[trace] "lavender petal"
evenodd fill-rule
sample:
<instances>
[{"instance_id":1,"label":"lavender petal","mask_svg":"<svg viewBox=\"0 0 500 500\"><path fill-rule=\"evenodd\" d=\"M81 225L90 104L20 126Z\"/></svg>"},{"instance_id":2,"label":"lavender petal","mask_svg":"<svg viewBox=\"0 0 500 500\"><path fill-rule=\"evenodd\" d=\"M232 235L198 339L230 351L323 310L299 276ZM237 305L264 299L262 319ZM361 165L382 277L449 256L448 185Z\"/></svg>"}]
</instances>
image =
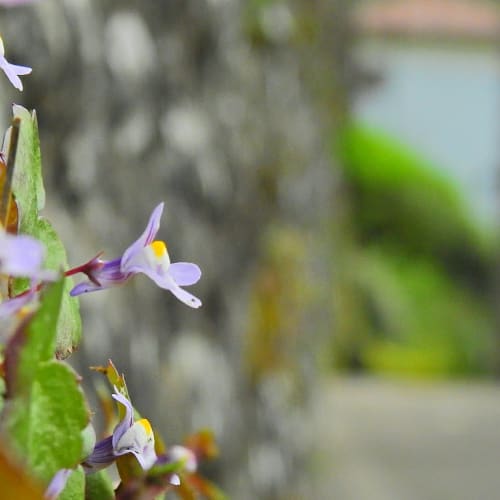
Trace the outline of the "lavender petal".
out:
<instances>
[{"instance_id":1,"label":"lavender petal","mask_svg":"<svg viewBox=\"0 0 500 500\"><path fill-rule=\"evenodd\" d=\"M31 301L32 301L35 295L35 291L31 291L26 294L3 301L0 305L0 319L5 319L11 317L17 313L21 309Z\"/></svg>"},{"instance_id":2,"label":"lavender petal","mask_svg":"<svg viewBox=\"0 0 500 500\"><path fill-rule=\"evenodd\" d=\"M118 424L115 428L113 434L112 439L113 449L116 450L118 442L125 432L132 426L134 422L133 413L133 408L131 403L126 397L119 393L115 387L115 392L112 396L113 398L125 407L126 412L125 416Z\"/></svg>"},{"instance_id":3,"label":"lavender petal","mask_svg":"<svg viewBox=\"0 0 500 500\"><path fill-rule=\"evenodd\" d=\"M39 272L43 262L44 256L44 248L42 244L32 237L23 235L14 236L3 233L0 237L0 269L2 273L14 276L25 276L29 277L35 275Z\"/></svg>"},{"instance_id":4,"label":"lavender petal","mask_svg":"<svg viewBox=\"0 0 500 500\"><path fill-rule=\"evenodd\" d=\"M178 263L173 263L169 266L168 271L170 275L176 283L180 286L188 286L194 284L200 280L201 274L201 270L196 264L183 262L176 262Z\"/></svg>"},{"instance_id":5,"label":"lavender petal","mask_svg":"<svg viewBox=\"0 0 500 500\"><path fill-rule=\"evenodd\" d=\"M54 476L51 481L44 494L45 500L55 500L60 494L64 489L70 476L73 471L72 469L60 469Z\"/></svg>"},{"instance_id":6,"label":"lavender petal","mask_svg":"<svg viewBox=\"0 0 500 500\"><path fill-rule=\"evenodd\" d=\"M122 269L127 266L130 259L139 251L153 241L160 227L160 221L165 203L162 202L154 209L149 219L147 226L141 236L131 245L125 250L122 259Z\"/></svg>"}]
</instances>

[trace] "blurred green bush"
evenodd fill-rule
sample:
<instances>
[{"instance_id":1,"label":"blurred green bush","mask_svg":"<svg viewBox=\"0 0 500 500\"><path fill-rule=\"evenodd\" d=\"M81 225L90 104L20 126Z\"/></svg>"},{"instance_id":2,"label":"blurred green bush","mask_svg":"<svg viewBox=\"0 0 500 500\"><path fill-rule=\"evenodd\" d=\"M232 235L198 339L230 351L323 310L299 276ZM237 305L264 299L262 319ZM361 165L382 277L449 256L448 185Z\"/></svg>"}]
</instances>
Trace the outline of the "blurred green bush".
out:
<instances>
[{"instance_id":1,"label":"blurred green bush","mask_svg":"<svg viewBox=\"0 0 500 500\"><path fill-rule=\"evenodd\" d=\"M334 356L336 366L341 368L417 376L450 376L485 373L490 370L493 339L493 316L489 301L490 277L493 263L492 238L473 218L457 187L441 173L415 152L383 133L358 125L350 125L335 143L335 154L342 164L348 203L348 226L344 233L349 241L337 257L342 270L336 273Z\"/></svg>"}]
</instances>

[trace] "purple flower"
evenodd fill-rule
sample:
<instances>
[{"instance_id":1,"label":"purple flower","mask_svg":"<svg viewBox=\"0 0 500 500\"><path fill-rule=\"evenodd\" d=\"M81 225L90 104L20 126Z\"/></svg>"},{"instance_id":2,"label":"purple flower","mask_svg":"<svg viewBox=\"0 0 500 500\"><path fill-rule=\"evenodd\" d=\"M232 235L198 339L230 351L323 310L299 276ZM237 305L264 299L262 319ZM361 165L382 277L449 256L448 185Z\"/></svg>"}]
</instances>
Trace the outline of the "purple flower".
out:
<instances>
[{"instance_id":1,"label":"purple flower","mask_svg":"<svg viewBox=\"0 0 500 500\"><path fill-rule=\"evenodd\" d=\"M13 277L24 277L31 278L31 288L27 291L13 298L5 300L0 303L0 319L10 318L35 298L36 286L36 281L50 281L55 280L58 274L54 271L42 269L45 253L45 249L41 242L27 235L11 235L5 232L0 227L0 274Z\"/></svg>"},{"instance_id":2,"label":"purple flower","mask_svg":"<svg viewBox=\"0 0 500 500\"><path fill-rule=\"evenodd\" d=\"M42 270L45 253L45 249L42 243L32 237L25 235L11 235L0 229L0 273L14 277L28 277L37 280L42 280L49 281L55 279L56 273L53 271Z\"/></svg>"},{"instance_id":3,"label":"purple flower","mask_svg":"<svg viewBox=\"0 0 500 500\"><path fill-rule=\"evenodd\" d=\"M201 271L196 264L183 262L171 263L165 242L154 240L159 228L164 204L160 203L152 213L146 228L143 233L132 245L127 248L121 257L110 261L104 261L96 257L86 264L66 273L68 275L80 272L87 274L89 281L78 284L69 292L73 296L104 289L123 284L134 275L140 273L146 274L150 278L160 287L170 291L180 300L190 307L197 308L201 306L201 300L184 290L181 286L188 286L196 283L201 278Z\"/></svg>"},{"instance_id":4,"label":"purple flower","mask_svg":"<svg viewBox=\"0 0 500 500\"><path fill-rule=\"evenodd\" d=\"M21 91L23 90L23 86L20 78L18 77L21 75L26 75L32 72L32 68L24 66L15 65L8 62L4 55L5 53L3 42L2 38L0 36L0 69L2 69L12 84L15 88Z\"/></svg>"},{"instance_id":5,"label":"purple flower","mask_svg":"<svg viewBox=\"0 0 500 500\"><path fill-rule=\"evenodd\" d=\"M157 461L157 457L154 447L154 435L150 424L147 419L141 419L134 422L134 413L133 408L129 400L117 391L115 386L115 393L111 396L125 407L125 416L115 428L112 435L100 441L96 444L92 453L84 460L83 465L88 473L97 471L108 466L115 461L117 457L130 453L134 455L143 469L148 470Z\"/></svg>"}]
</instances>

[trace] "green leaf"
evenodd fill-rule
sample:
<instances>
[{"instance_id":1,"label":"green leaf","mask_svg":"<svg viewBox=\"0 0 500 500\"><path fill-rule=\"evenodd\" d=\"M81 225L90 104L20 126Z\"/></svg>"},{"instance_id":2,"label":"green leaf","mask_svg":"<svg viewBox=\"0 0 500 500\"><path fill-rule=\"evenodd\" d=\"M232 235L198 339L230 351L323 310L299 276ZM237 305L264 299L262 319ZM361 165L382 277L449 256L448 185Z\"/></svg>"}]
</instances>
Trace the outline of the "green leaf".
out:
<instances>
[{"instance_id":1,"label":"green leaf","mask_svg":"<svg viewBox=\"0 0 500 500\"><path fill-rule=\"evenodd\" d=\"M39 217L39 211L45 206L45 194L42 177L41 158L36 115L20 106L13 105L14 119L20 119L20 130L12 188L19 208L19 232L33 236L45 244L47 253L45 264L45 268L60 271L68 268L67 258L65 248L49 221L44 218ZM57 327L56 354L58 358L64 358L71 354L80 342L82 330L78 299L68 296L73 284L72 278L67 278ZM30 284L27 279L15 279L13 285L13 296L28 290Z\"/></svg>"},{"instance_id":2,"label":"green leaf","mask_svg":"<svg viewBox=\"0 0 500 500\"><path fill-rule=\"evenodd\" d=\"M86 479L85 496L85 500L114 500L115 496L112 483L108 473L104 470L87 475Z\"/></svg>"},{"instance_id":3,"label":"green leaf","mask_svg":"<svg viewBox=\"0 0 500 500\"><path fill-rule=\"evenodd\" d=\"M60 360L70 355L79 344L81 337L82 326L78 299L69 295L69 293L73 286L73 280L67 277L64 282L64 288L57 329L56 346L55 344L56 355ZM45 264L47 269L52 269L57 271L68 268L66 253L65 249L57 234L49 222L44 218L39 218L33 232L31 234L45 244L47 252L47 256Z\"/></svg>"},{"instance_id":4,"label":"green leaf","mask_svg":"<svg viewBox=\"0 0 500 500\"><path fill-rule=\"evenodd\" d=\"M82 432L82 436L83 444L82 453L80 457L82 461L91 454L94 449L96 442L96 434L92 423L89 423Z\"/></svg>"},{"instance_id":5,"label":"green leaf","mask_svg":"<svg viewBox=\"0 0 500 500\"><path fill-rule=\"evenodd\" d=\"M34 316L21 325L16 333L9 342L6 349L6 378L9 392L23 393L30 390L40 363L52 359L55 345L55 334L58 321L61 301L64 288L64 279L49 286L42 294L40 306Z\"/></svg>"},{"instance_id":6,"label":"green leaf","mask_svg":"<svg viewBox=\"0 0 500 500\"><path fill-rule=\"evenodd\" d=\"M5 427L14 445L38 477L47 483L60 468L74 468L80 461L84 444L82 432L89 422L89 415L76 373L67 365L54 360L53 356L59 312L65 282L62 280L49 287L42 297L40 307L34 316L23 323L7 345L5 357L7 396L4 419Z\"/></svg>"},{"instance_id":7,"label":"green leaf","mask_svg":"<svg viewBox=\"0 0 500 500\"><path fill-rule=\"evenodd\" d=\"M35 112L30 112L22 106L14 105L13 110L14 119L19 118L21 123L12 188L18 204L21 208L19 216L20 221L21 232L25 232L23 228L33 227L38 217L38 212L45 206L45 192L43 184L41 165L41 157L37 121Z\"/></svg>"},{"instance_id":8,"label":"green leaf","mask_svg":"<svg viewBox=\"0 0 500 500\"><path fill-rule=\"evenodd\" d=\"M81 500L84 498L85 484L85 474L82 467L80 465L76 470L72 472L64 489L59 496L57 500Z\"/></svg>"},{"instance_id":9,"label":"green leaf","mask_svg":"<svg viewBox=\"0 0 500 500\"><path fill-rule=\"evenodd\" d=\"M80 460L83 446L82 430L86 427L89 417L82 392L78 386L76 374L68 365L55 361L45 362L40 366L34 384L30 403L28 455L30 463L39 476L49 480L58 469L74 467Z\"/></svg>"}]
</instances>

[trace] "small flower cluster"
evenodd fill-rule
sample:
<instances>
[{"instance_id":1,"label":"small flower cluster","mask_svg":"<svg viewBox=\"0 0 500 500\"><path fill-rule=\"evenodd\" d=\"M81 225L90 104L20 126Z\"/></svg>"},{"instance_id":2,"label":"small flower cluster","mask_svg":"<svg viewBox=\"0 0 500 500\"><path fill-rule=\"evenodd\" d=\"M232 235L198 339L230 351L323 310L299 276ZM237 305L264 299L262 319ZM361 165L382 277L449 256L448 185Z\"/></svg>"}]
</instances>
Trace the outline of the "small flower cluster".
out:
<instances>
[{"instance_id":1,"label":"small flower cluster","mask_svg":"<svg viewBox=\"0 0 500 500\"><path fill-rule=\"evenodd\" d=\"M155 447L155 436L150 422L144 418L135 419L133 407L129 399L123 378L117 377L115 367L110 363L120 387L114 386L112 397L116 402L123 416L110 435L94 444L93 450L81 463L86 473L91 474L107 467L127 456L133 456L142 470L141 482L132 484L135 489L139 483L143 489L149 473L154 479L155 488L163 490L181 487L181 476L188 482L192 480L194 488L204 487L208 491L216 488L196 474L199 458L204 455L200 451L203 447L176 445L158 453ZM67 277L82 272L89 279L77 285L70 292L71 296L118 286L128 282L131 277L139 273L146 274L159 286L170 291L181 301L194 309L201 305L201 301L180 287L196 283L202 275L198 265L183 262L171 263L164 242L155 240L159 227L164 204L160 203L153 211L145 229L139 238L125 250L122 256L110 261L104 261L97 257L82 265L66 271ZM23 311L36 309L38 292L48 283L57 279L58 273L44 268L45 248L42 243L30 236L8 234L0 226L0 276L5 281L20 277L29 278L32 286L25 292L0 302L0 318L13 320L21 316ZM55 500L65 487L73 469L61 469L54 476L45 493L45 499Z\"/></svg>"},{"instance_id":2,"label":"small flower cluster","mask_svg":"<svg viewBox=\"0 0 500 500\"><path fill-rule=\"evenodd\" d=\"M192 482L192 489L201 488L207 491L216 491L216 487L196 474L199 459L210 454L202 451L210 446L192 446L176 445L164 450L155 443L155 435L149 421L144 418L134 418L134 409L130 401L123 377L119 377L111 361L109 367L100 371L106 372L113 371L113 377L107 379L116 383L112 397L116 402L122 417L110 435L95 443L92 452L80 463L86 474L92 474L132 455L139 465L140 472L132 483L126 473L122 480L125 488L151 488L154 483L154 491L164 491L174 488L185 488ZM190 307L196 308L201 305L201 301L180 287L196 283L202 275L197 264L183 262L171 263L165 243L156 239L164 204L160 203L153 211L141 236L125 250L121 257L107 262L96 257L82 265L66 271L66 277L83 272L89 279L77 285L69 293L73 296L126 284L135 274L144 273L160 287L171 291L177 298ZM13 320L21 316L24 309L36 310L38 293L47 283L57 279L58 273L44 268L45 248L42 243L30 236L8 234L0 226L0 275L7 283L10 279L20 277L29 278L32 286L25 292L0 302L0 318ZM55 500L64 489L73 469L64 468L56 472L44 494L47 500ZM220 498L214 495L208 497Z\"/></svg>"},{"instance_id":3,"label":"small flower cluster","mask_svg":"<svg viewBox=\"0 0 500 500\"><path fill-rule=\"evenodd\" d=\"M181 301L191 307L196 308L201 305L201 301L180 287L196 283L202 275L198 265L183 262L171 263L164 242L155 240L159 227L164 204L160 203L153 211L143 233L119 258L109 261L104 261L97 257L82 265L65 272L67 277L83 272L89 279L77 285L69 292L73 296L126 284L136 273L146 274L159 286L170 291ZM124 456L133 455L144 472L151 471L162 478L164 489L181 486L180 476L188 477L196 473L198 458L195 452L186 446L176 445L159 454L155 451L155 439L151 424L146 418L135 419L132 405L122 377L115 380L122 380L120 389L115 385L112 397L121 409L123 417L110 435L96 443L91 454L86 457L81 464L88 475L109 466ZM57 279L59 273L44 268L45 248L41 242L30 236L8 234L0 227L0 277L8 287L9 280L20 277L29 278L32 286L26 291L16 296L4 299L0 304L0 319L13 321L17 326L17 319L24 317L23 311L36 309L39 291L48 283ZM53 478L45 493L45 499L56 499L66 484L73 469L60 469ZM204 484L199 477L195 484Z\"/></svg>"},{"instance_id":4,"label":"small flower cluster","mask_svg":"<svg viewBox=\"0 0 500 500\"><path fill-rule=\"evenodd\" d=\"M93 474L128 456L133 456L139 465L139 469L134 470L118 468L125 488L141 488L143 493L152 487L150 483L154 482L155 493L191 484L194 489L203 490L215 489L213 485L197 474L198 463L201 458L213 457L216 453L211 435L205 431L188 438L186 445L174 445L164 450L163 445L155 442L155 434L149 421L144 418L134 419L134 409L129 399L123 376L119 377L111 360L107 368L101 367L97 370L107 373L111 372L115 379L119 381L120 387L114 386L112 397L118 405L119 413L123 416L110 435L94 444L93 451L81 462L86 474ZM73 469L61 469L56 473L45 491L45 500L56 500L64 489Z\"/></svg>"}]
</instances>

